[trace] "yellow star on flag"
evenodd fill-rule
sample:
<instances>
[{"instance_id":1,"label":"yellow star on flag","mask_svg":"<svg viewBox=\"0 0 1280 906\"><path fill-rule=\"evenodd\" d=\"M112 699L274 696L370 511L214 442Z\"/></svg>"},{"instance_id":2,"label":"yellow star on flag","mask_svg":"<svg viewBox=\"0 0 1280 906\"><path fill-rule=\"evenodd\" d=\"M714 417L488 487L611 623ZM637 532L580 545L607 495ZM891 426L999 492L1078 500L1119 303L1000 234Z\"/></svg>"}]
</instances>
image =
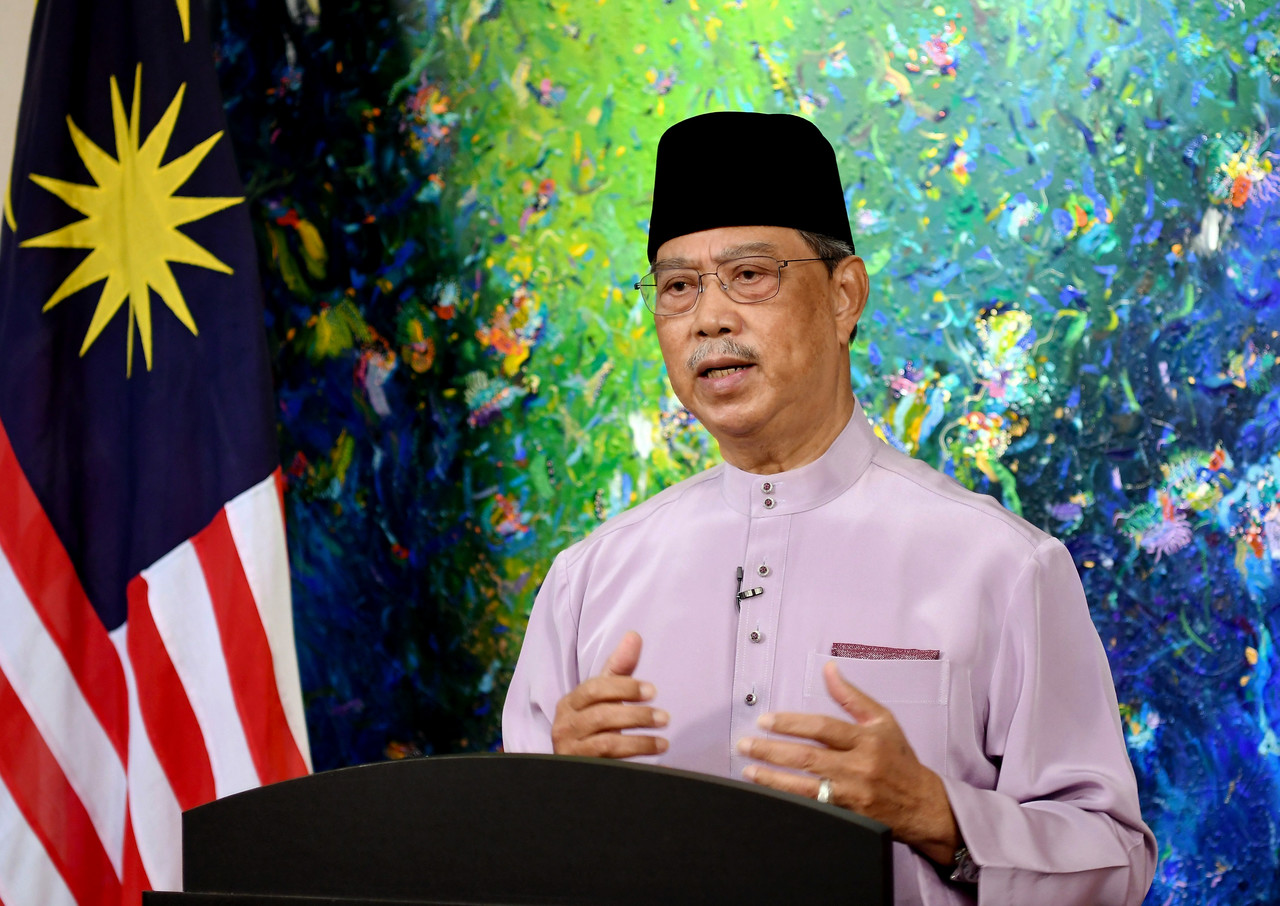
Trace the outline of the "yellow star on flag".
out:
<instances>
[{"instance_id":1,"label":"yellow star on flag","mask_svg":"<svg viewBox=\"0 0 1280 906\"><path fill-rule=\"evenodd\" d=\"M33 174L29 178L84 215L85 219L21 243L22 247L93 249L54 292L42 309L47 311L67 297L102 280L106 281L79 353L82 357L128 299L127 372L131 376L135 321L148 371L152 364L152 323L150 290L154 290L176 317L195 335L199 331L168 263L177 262L229 274L233 270L177 228L243 201L238 197L185 197L172 194L187 181L222 135L220 131L162 167L187 87L182 84L164 114L144 142L140 142L141 64L136 70L131 114L127 119L115 76L110 79L116 159L100 148L68 117L68 126L75 148L96 185L85 185Z\"/></svg>"},{"instance_id":2,"label":"yellow star on flag","mask_svg":"<svg viewBox=\"0 0 1280 906\"><path fill-rule=\"evenodd\" d=\"M184 43L189 42L190 36L190 0L175 0L182 27Z\"/></svg>"}]
</instances>

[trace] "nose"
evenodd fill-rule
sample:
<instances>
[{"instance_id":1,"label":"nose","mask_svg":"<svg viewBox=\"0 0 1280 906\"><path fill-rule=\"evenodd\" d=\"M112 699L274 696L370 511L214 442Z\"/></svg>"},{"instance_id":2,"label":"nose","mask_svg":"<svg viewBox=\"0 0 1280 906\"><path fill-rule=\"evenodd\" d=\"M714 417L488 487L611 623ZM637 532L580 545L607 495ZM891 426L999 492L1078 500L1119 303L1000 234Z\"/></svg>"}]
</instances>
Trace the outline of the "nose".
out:
<instances>
[{"instance_id":1,"label":"nose","mask_svg":"<svg viewBox=\"0 0 1280 906\"><path fill-rule=\"evenodd\" d=\"M730 298L716 273L712 273L701 275L699 299L694 311L694 329L698 336L716 336L738 332L742 326L740 311L741 305Z\"/></svg>"}]
</instances>

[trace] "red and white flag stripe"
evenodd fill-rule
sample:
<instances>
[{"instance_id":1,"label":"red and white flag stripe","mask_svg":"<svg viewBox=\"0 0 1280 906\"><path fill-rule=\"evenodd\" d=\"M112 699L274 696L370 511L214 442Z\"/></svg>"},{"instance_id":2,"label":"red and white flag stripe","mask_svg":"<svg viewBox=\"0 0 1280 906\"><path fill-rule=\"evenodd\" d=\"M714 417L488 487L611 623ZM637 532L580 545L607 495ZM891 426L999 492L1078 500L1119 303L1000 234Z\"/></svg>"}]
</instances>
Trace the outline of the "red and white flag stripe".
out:
<instances>
[{"instance_id":1,"label":"red and white flag stripe","mask_svg":"<svg viewBox=\"0 0 1280 906\"><path fill-rule=\"evenodd\" d=\"M308 773L310 764L293 634L279 470L227 503L207 527L141 572L128 586L129 621L108 634L84 595L66 554L20 470L0 426L0 906L136 904L140 889L180 889L180 811L247 788Z\"/></svg>"}]
</instances>

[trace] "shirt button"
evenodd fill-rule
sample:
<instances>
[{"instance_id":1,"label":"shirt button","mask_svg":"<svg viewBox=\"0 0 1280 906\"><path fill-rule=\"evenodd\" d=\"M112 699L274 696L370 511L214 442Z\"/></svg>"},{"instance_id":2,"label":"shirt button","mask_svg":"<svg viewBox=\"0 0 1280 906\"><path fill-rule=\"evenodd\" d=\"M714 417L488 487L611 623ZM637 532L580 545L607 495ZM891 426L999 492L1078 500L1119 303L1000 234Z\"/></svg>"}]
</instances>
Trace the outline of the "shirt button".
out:
<instances>
[{"instance_id":1,"label":"shirt button","mask_svg":"<svg viewBox=\"0 0 1280 906\"><path fill-rule=\"evenodd\" d=\"M758 631L752 631L749 635L750 641L758 643L762 637L761 633Z\"/></svg>"},{"instance_id":2,"label":"shirt button","mask_svg":"<svg viewBox=\"0 0 1280 906\"><path fill-rule=\"evenodd\" d=\"M761 484L761 489L765 494L769 493L773 490L773 486L772 482L766 481Z\"/></svg>"},{"instance_id":3,"label":"shirt button","mask_svg":"<svg viewBox=\"0 0 1280 906\"><path fill-rule=\"evenodd\" d=\"M750 706L753 706L757 701L757 696L753 693L748 693L745 697L745 703Z\"/></svg>"},{"instance_id":4,"label":"shirt button","mask_svg":"<svg viewBox=\"0 0 1280 906\"><path fill-rule=\"evenodd\" d=\"M767 565L761 564L757 569L757 574L762 577L766 577L771 573Z\"/></svg>"},{"instance_id":5,"label":"shirt button","mask_svg":"<svg viewBox=\"0 0 1280 906\"><path fill-rule=\"evenodd\" d=\"M766 497L763 502L763 504L766 509L770 509L774 508L775 504L775 500L771 497Z\"/></svg>"}]
</instances>

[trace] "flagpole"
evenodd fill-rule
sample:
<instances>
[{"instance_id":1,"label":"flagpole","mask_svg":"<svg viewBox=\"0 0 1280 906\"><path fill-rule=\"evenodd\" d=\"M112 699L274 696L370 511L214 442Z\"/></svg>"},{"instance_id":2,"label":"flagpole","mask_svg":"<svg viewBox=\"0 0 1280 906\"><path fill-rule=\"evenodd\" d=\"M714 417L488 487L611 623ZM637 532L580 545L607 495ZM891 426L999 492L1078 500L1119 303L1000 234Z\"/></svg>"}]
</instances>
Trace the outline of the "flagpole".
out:
<instances>
[{"instance_id":1,"label":"flagpole","mask_svg":"<svg viewBox=\"0 0 1280 906\"><path fill-rule=\"evenodd\" d=\"M19 0L19 2L0 4L0 204L3 204L3 192L7 189L12 160L30 33L35 4L29 0Z\"/></svg>"}]
</instances>

